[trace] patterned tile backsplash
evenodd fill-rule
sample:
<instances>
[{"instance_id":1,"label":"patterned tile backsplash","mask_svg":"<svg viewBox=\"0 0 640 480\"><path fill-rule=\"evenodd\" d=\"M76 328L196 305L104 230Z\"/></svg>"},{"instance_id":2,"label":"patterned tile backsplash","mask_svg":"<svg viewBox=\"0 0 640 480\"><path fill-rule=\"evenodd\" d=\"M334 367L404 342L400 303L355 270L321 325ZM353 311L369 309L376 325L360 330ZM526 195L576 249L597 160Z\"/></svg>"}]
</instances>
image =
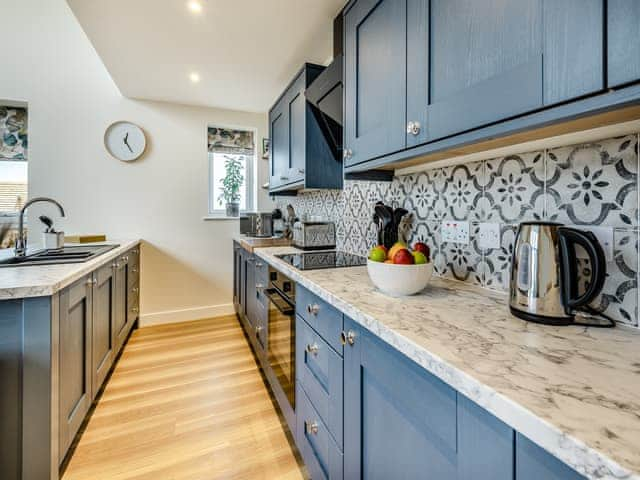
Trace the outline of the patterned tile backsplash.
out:
<instances>
[{"instance_id":1,"label":"patterned tile backsplash","mask_svg":"<svg viewBox=\"0 0 640 480\"><path fill-rule=\"evenodd\" d=\"M635 134L592 143L562 147L430 170L394 178L391 183L379 182L346 181L344 190L302 192L296 197L277 197L277 205L282 208L291 203L299 216L312 215L321 216L336 223L338 249L365 255L376 242L376 230L372 220L373 206L379 199L394 207L403 207L412 212L402 231L407 242L424 241L431 247L435 271L439 275L456 280L470 282L492 289L507 291L512 253L517 226L520 222L530 220L549 220L577 226L599 226L612 228L614 233L614 254L607 266L607 279L603 292L592 305L624 324L638 326L638 251L639 229L638 206L639 135ZM450 219L466 220L471 223L470 242L467 246L443 242L440 235L441 221ZM501 247L493 249L479 248L478 228L481 222L499 223L501 233ZM580 261L581 278L589 279L589 266L586 261Z\"/></svg>"}]
</instances>

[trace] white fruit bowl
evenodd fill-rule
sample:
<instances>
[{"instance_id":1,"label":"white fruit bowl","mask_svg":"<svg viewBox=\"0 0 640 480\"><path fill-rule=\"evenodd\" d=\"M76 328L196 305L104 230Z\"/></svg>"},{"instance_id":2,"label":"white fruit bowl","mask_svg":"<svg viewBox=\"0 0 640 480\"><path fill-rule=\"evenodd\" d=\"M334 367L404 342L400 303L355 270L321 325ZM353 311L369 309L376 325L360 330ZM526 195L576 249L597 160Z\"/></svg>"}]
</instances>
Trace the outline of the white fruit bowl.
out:
<instances>
[{"instance_id":1,"label":"white fruit bowl","mask_svg":"<svg viewBox=\"0 0 640 480\"><path fill-rule=\"evenodd\" d=\"M433 271L433 263L406 265L396 264L392 264L367 260L367 268L370 279L375 286L384 293L394 297L412 295L422 291L428 284L431 278Z\"/></svg>"}]
</instances>

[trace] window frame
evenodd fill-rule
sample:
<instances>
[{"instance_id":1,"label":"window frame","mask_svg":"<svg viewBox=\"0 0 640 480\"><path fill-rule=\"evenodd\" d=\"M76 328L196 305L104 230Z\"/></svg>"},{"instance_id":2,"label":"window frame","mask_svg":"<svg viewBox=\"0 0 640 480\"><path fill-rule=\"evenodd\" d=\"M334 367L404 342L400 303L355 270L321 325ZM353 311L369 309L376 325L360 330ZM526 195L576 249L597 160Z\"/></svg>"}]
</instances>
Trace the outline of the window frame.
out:
<instances>
[{"instance_id":1,"label":"window frame","mask_svg":"<svg viewBox=\"0 0 640 480\"><path fill-rule=\"evenodd\" d=\"M231 124L217 123L207 122L205 129L205 150L208 167L208 200L207 215L204 219L238 219L238 217L227 217L225 209L215 209L215 195L213 182L214 176L214 162L208 150L208 132L210 128L217 128L239 130L252 132L254 140L254 150L251 159L251 166L247 165L245 178L246 194L246 209L240 211L240 214L257 210L257 190L256 186L257 170L258 164L257 147L258 129L255 127L250 127Z\"/></svg>"}]
</instances>

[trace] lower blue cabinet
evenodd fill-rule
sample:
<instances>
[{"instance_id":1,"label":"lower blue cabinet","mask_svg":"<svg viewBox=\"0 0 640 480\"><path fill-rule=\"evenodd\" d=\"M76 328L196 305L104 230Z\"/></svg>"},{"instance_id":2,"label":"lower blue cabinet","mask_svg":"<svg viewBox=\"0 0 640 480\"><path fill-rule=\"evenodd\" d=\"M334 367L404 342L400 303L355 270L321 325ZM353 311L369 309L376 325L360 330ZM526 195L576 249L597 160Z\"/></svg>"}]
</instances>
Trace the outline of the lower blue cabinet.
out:
<instances>
[{"instance_id":1,"label":"lower blue cabinet","mask_svg":"<svg viewBox=\"0 0 640 480\"><path fill-rule=\"evenodd\" d=\"M345 316L344 321L344 353L342 359L301 317L297 318L297 334L296 443L313 480L378 480L415 480L585 480L582 476L383 341Z\"/></svg>"},{"instance_id":2,"label":"lower blue cabinet","mask_svg":"<svg viewBox=\"0 0 640 480\"><path fill-rule=\"evenodd\" d=\"M587 479L554 457L522 435L518 433L516 435L516 476L517 480L585 480Z\"/></svg>"},{"instance_id":3,"label":"lower blue cabinet","mask_svg":"<svg viewBox=\"0 0 640 480\"><path fill-rule=\"evenodd\" d=\"M445 479L502 480L513 479L513 430L489 414L397 351L345 317L345 330L353 332L353 344L344 349L344 479Z\"/></svg>"}]
</instances>

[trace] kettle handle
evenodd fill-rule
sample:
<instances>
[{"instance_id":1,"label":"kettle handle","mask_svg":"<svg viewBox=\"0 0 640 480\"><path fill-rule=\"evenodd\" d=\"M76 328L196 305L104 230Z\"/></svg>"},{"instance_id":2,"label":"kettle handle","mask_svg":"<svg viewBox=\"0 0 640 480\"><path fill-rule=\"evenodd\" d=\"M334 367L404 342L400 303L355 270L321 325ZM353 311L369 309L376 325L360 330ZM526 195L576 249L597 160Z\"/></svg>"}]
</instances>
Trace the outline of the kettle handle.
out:
<instances>
[{"instance_id":1,"label":"kettle handle","mask_svg":"<svg viewBox=\"0 0 640 480\"><path fill-rule=\"evenodd\" d=\"M561 273L563 282L562 293L563 301L567 313L571 314L573 309L589 304L603 289L606 276L606 259L602 247L593 233L565 227L560 227L558 231L561 263ZM575 244L582 246L587 251L592 268L592 275L587 289L581 296L577 296L578 290L578 283L577 264Z\"/></svg>"}]
</instances>

